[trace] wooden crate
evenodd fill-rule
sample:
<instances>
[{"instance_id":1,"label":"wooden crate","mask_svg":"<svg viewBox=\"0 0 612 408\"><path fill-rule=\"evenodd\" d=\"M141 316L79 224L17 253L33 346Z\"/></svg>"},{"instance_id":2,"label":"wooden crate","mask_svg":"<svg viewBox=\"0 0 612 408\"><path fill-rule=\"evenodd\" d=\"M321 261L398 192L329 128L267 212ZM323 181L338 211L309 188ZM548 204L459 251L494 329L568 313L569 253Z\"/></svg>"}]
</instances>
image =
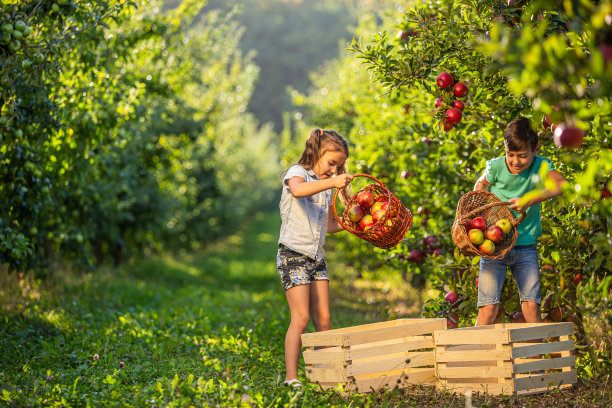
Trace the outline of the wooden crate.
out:
<instances>
[{"instance_id":1,"label":"wooden crate","mask_svg":"<svg viewBox=\"0 0 612 408\"><path fill-rule=\"evenodd\" d=\"M437 387L461 393L469 390L497 394L516 395L540 393L553 388L571 387L577 380L575 355L573 355L574 343L571 337L574 331L573 323L512 323L473 327L444 331L438 331L434 333Z\"/></svg>"},{"instance_id":2,"label":"wooden crate","mask_svg":"<svg viewBox=\"0 0 612 408\"><path fill-rule=\"evenodd\" d=\"M389 321L305 334L301 335L302 345L307 348L303 353L307 378L326 389L333 388L341 384L346 392L369 392L383 389L402 388L409 384L433 384L434 376L433 331L446 329L446 319L399 319Z\"/></svg>"}]
</instances>

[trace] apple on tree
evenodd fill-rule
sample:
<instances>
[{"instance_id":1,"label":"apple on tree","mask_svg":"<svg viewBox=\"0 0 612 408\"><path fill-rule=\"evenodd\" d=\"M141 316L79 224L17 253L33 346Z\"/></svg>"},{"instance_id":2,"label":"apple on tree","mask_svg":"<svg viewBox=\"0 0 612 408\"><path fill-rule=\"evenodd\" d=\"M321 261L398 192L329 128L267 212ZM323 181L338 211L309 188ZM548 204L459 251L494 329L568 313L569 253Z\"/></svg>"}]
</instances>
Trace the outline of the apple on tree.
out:
<instances>
[{"instance_id":1,"label":"apple on tree","mask_svg":"<svg viewBox=\"0 0 612 408\"><path fill-rule=\"evenodd\" d=\"M584 131L574 126L563 123L563 124L557 126L553 133L553 140L555 145L559 148L568 148L572 149L581 147L585 136Z\"/></svg>"},{"instance_id":2,"label":"apple on tree","mask_svg":"<svg viewBox=\"0 0 612 408\"><path fill-rule=\"evenodd\" d=\"M440 88L444 89L447 88L453 84L453 79L452 75L446 72L441 72L437 78L437 84Z\"/></svg>"},{"instance_id":3,"label":"apple on tree","mask_svg":"<svg viewBox=\"0 0 612 408\"><path fill-rule=\"evenodd\" d=\"M415 249L411 251L410 251L408 259L411 262L420 263L423 261L425 253L421 250L419 249Z\"/></svg>"},{"instance_id":4,"label":"apple on tree","mask_svg":"<svg viewBox=\"0 0 612 408\"><path fill-rule=\"evenodd\" d=\"M463 110L465 106L463 102L459 100L456 100L451 103L451 107L458 109L462 111Z\"/></svg>"},{"instance_id":5,"label":"apple on tree","mask_svg":"<svg viewBox=\"0 0 612 408\"><path fill-rule=\"evenodd\" d=\"M464 97L466 96L468 92L468 88L467 87L464 83L459 82L454 85L454 95L457 97Z\"/></svg>"},{"instance_id":6,"label":"apple on tree","mask_svg":"<svg viewBox=\"0 0 612 408\"><path fill-rule=\"evenodd\" d=\"M448 292L445 296L445 300L448 302L452 305L454 304L458 301L459 297L455 292L451 291L452 292Z\"/></svg>"},{"instance_id":7,"label":"apple on tree","mask_svg":"<svg viewBox=\"0 0 612 408\"><path fill-rule=\"evenodd\" d=\"M450 329L458 328L459 317L457 313L453 312L447 318L447 328L452 328Z\"/></svg>"},{"instance_id":8,"label":"apple on tree","mask_svg":"<svg viewBox=\"0 0 612 408\"><path fill-rule=\"evenodd\" d=\"M462 116L461 110L460 110L456 108L451 108L446 111L446 121L451 124L454 125L458 124L461 120Z\"/></svg>"}]
</instances>

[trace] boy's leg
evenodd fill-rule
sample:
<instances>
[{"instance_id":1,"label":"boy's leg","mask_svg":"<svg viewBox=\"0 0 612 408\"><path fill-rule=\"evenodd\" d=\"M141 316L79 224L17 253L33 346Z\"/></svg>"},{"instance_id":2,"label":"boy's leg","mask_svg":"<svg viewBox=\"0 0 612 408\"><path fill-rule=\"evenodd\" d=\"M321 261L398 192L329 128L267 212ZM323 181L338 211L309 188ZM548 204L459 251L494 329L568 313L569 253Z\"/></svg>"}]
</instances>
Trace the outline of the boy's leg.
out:
<instances>
[{"instance_id":1,"label":"boy's leg","mask_svg":"<svg viewBox=\"0 0 612 408\"><path fill-rule=\"evenodd\" d=\"M286 381L298 378L298 365L301 348L301 336L306 330L309 320L309 305L310 285L299 285L287 290L286 295L290 310L291 318L290 324L285 337L285 349Z\"/></svg>"},{"instance_id":2,"label":"boy's leg","mask_svg":"<svg viewBox=\"0 0 612 408\"><path fill-rule=\"evenodd\" d=\"M537 323L541 322L540 307L541 300L540 287L540 270L538 262L538 253L535 245L521 246L513 248L513 257L511 265L510 265L513 277L516 282L520 297L523 314L527 323Z\"/></svg>"},{"instance_id":3,"label":"boy's leg","mask_svg":"<svg viewBox=\"0 0 612 408\"><path fill-rule=\"evenodd\" d=\"M478 291L478 304L479 309L476 326L494 324L499 306L501 292L506 274L507 270L507 257L500 260L489 260L485 258L481 258Z\"/></svg>"}]
</instances>

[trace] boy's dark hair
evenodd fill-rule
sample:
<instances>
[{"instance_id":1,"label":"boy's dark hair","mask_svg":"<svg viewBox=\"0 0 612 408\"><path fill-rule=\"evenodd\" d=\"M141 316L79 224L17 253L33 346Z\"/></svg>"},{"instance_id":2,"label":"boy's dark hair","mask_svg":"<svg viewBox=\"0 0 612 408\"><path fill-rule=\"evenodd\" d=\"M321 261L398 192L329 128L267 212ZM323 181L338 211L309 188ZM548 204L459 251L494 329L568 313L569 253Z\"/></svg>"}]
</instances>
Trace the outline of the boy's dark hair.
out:
<instances>
[{"instance_id":1,"label":"boy's dark hair","mask_svg":"<svg viewBox=\"0 0 612 408\"><path fill-rule=\"evenodd\" d=\"M533 129L530 122L527 118L520 117L510 122L506 127L504 133L504 140L507 150L512 151L520 151L529 146L534 151L538 145L538 137L536 133Z\"/></svg>"}]
</instances>

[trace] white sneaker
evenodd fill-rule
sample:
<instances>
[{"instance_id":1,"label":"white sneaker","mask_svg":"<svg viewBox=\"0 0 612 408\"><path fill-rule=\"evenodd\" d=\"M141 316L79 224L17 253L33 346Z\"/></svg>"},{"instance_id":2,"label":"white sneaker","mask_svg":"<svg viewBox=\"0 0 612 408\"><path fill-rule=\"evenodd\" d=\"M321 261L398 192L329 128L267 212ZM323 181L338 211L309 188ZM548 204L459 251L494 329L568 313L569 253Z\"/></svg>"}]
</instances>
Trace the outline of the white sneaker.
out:
<instances>
[{"instance_id":1,"label":"white sneaker","mask_svg":"<svg viewBox=\"0 0 612 408\"><path fill-rule=\"evenodd\" d=\"M300 388L302 387L302 383L297 379L291 379L293 380L284 381L284 386L286 386L296 388Z\"/></svg>"}]
</instances>

